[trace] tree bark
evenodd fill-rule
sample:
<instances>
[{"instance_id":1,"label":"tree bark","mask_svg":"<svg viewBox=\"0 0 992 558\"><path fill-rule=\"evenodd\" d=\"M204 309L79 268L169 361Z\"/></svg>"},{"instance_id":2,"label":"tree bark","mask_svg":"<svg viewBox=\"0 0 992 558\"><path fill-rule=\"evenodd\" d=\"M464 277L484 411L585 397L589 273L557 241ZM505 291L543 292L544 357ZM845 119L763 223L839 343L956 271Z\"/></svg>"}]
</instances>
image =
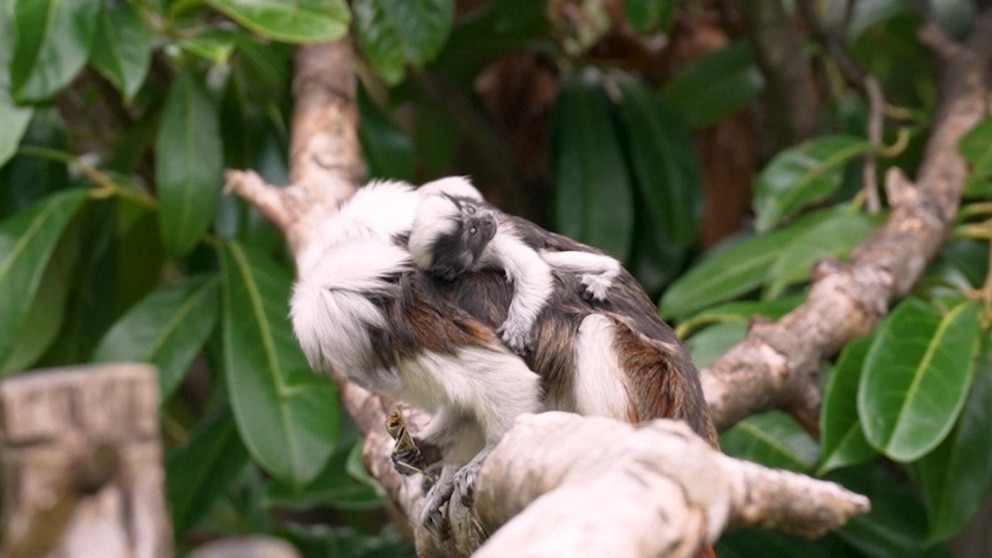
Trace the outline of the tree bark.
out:
<instances>
[{"instance_id":1,"label":"tree bark","mask_svg":"<svg viewBox=\"0 0 992 558\"><path fill-rule=\"evenodd\" d=\"M0 460L3 482L3 555L9 558L36 558L40 557L83 558L96 554L106 558L162 558L172 555L172 532L163 492L164 475L159 437L157 373L153 367L142 364L110 364L35 372L0 381L0 432L3 436Z\"/></svg>"}]
</instances>

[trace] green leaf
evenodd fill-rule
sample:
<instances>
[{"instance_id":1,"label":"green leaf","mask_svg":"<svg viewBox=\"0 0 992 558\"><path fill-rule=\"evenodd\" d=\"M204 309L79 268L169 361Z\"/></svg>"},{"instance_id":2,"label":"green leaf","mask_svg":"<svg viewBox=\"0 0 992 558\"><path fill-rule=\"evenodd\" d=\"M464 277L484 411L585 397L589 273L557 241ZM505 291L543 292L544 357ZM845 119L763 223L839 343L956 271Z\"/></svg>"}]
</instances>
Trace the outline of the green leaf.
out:
<instances>
[{"instance_id":1,"label":"green leaf","mask_svg":"<svg viewBox=\"0 0 992 558\"><path fill-rule=\"evenodd\" d=\"M720 435L720 449L728 455L745 459L770 467L786 469L800 472L809 470L815 462L817 453L817 445L793 418L779 411L773 411L759 415L753 416L739 423L729 430Z\"/></svg>"},{"instance_id":2,"label":"green leaf","mask_svg":"<svg viewBox=\"0 0 992 558\"><path fill-rule=\"evenodd\" d=\"M647 33L659 29L667 32L671 27L677 3L675 0L624 0L623 4L625 15L632 28L639 33Z\"/></svg>"},{"instance_id":3,"label":"green leaf","mask_svg":"<svg viewBox=\"0 0 992 558\"><path fill-rule=\"evenodd\" d=\"M760 232L768 231L781 221L809 205L827 198L841 186L843 167L854 158L871 150L873 146L864 139L851 136L821 136L779 153L757 177L753 204L756 215L755 228Z\"/></svg>"},{"instance_id":4,"label":"green leaf","mask_svg":"<svg viewBox=\"0 0 992 558\"><path fill-rule=\"evenodd\" d=\"M665 293L660 303L660 312L665 317L683 319L700 310L754 290L767 281L768 270L795 238L830 216L831 212L821 211L804 217L787 227L763 236L732 239L723 243L711 252L697 265L675 282Z\"/></svg>"},{"instance_id":5,"label":"green leaf","mask_svg":"<svg viewBox=\"0 0 992 558\"><path fill-rule=\"evenodd\" d=\"M630 249L633 224L632 188L616 131L611 118L609 101L598 83L573 78L567 80L560 94L555 112L554 151L556 175L556 224L561 233L602 249L621 261L626 260Z\"/></svg>"},{"instance_id":6,"label":"green leaf","mask_svg":"<svg viewBox=\"0 0 992 558\"><path fill-rule=\"evenodd\" d=\"M278 479L297 487L305 485L322 470L332 451L338 430L338 417L335 387L329 379L312 374L292 333L286 310L290 287L289 275L266 257L230 241L221 248L221 264L223 275L223 326L224 366L234 413L241 436L253 457Z\"/></svg>"},{"instance_id":7,"label":"green leaf","mask_svg":"<svg viewBox=\"0 0 992 558\"><path fill-rule=\"evenodd\" d=\"M769 281L764 294L764 298L775 299L790 285L806 282L810 279L812 268L817 261L824 258L842 259L862 244L875 228L882 218L881 214L873 217L862 213L853 213L842 208L831 211L831 216L794 238L767 272Z\"/></svg>"},{"instance_id":8,"label":"green leaf","mask_svg":"<svg viewBox=\"0 0 992 558\"><path fill-rule=\"evenodd\" d=\"M743 42L734 42L695 61L667 82L662 91L663 98L684 120L692 128L701 128L714 124L754 99L764 86L762 74L753 61L748 45Z\"/></svg>"},{"instance_id":9,"label":"green leaf","mask_svg":"<svg viewBox=\"0 0 992 558\"><path fill-rule=\"evenodd\" d=\"M362 50L380 76L389 84L395 84L403 78L407 66L420 69L440 52L451 30L453 18L453 0L353 0L352 7L355 18L355 30Z\"/></svg>"},{"instance_id":10,"label":"green leaf","mask_svg":"<svg viewBox=\"0 0 992 558\"><path fill-rule=\"evenodd\" d=\"M359 93L359 108L360 114L359 137L370 176L378 178L390 178L409 181L413 180L414 168L413 146L409 138L393 125L368 96L362 88Z\"/></svg>"},{"instance_id":11,"label":"green leaf","mask_svg":"<svg viewBox=\"0 0 992 558\"><path fill-rule=\"evenodd\" d=\"M166 488L176 539L183 540L186 532L211 509L213 502L222 495L248 463L249 456L240 438L230 411L226 410L203 421L193 433L189 443L168 459L166 466Z\"/></svg>"},{"instance_id":12,"label":"green leaf","mask_svg":"<svg viewBox=\"0 0 992 558\"><path fill-rule=\"evenodd\" d=\"M13 15L15 41L10 70L12 92L15 100L22 103L47 100L69 83L85 65L95 33L102 4L102 0L15 0Z\"/></svg>"},{"instance_id":13,"label":"green leaf","mask_svg":"<svg viewBox=\"0 0 992 558\"><path fill-rule=\"evenodd\" d=\"M986 340L970 393L954 430L935 450L922 458L919 464L920 479L930 519L927 541L933 542L947 539L957 534L967 526L987 497L992 480L992 461L988 457L992 452L992 350Z\"/></svg>"},{"instance_id":14,"label":"green leaf","mask_svg":"<svg viewBox=\"0 0 992 558\"><path fill-rule=\"evenodd\" d=\"M49 196L29 208L0 223L0 315L5 323L0 328L0 363L6 363L15 349L14 344L19 336L53 251L65 228L87 197L85 190L71 190Z\"/></svg>"},{"instance_id":15,"label":"green leaf","mask_svg":"<svg viewBox=\"0 0 992 558\"><path fill-rule=\"evenodd\" d=\"M93 64L121 93L126 103L130 101L143 83L148 70L151 57L151 44L149 32L136 8L127 3L120 1L107 3L99 19L97 35L90 58Z\"/></svg>"},{"instance_id":16,"label":"green leaf","mask_svg":"<svg viewBox=\"0 0 992 558\"><path fill-rule=\"evenodd\" d=\"M986 176L992 175L992 116L981 121L959 139L958 149L960 153L971 166L973 175Z\"/></svg>"},{"instance_id":17,"label":"green leaf","mask_svg":"<svg viewBox=\"0 0 992 558\"><path fill-rule=\"evenodd\" d=\"M699 167L692 139L678 115L669 108L654 91L642 81L629 78L618 79L620 88L619 112L624 125L620 129L624 133L635 181L647 203L646 208L653 221L660 225L666 237L675 242L690 244L698 237L702 208L702 187Z\"/></svg>"},{"instance_id":18,"label":"green leaf","mask_svg":"<svg viewBox=\"0 0 992 558\"><path fill-rule=\"evenodd\" d=\"M160 399L164 402L179 385L196 356L214 329L219 314L217 278L194 278L154 291L142 299L114 324L101 340L93 356L93 362L132 361L148 362L157 366L159 373Z\"/></svg>"},{"instance_id":19,"label":"green leaf","mask_svg":"<svg viewBox=\"0 0 992 558\"><path fill-rule=\"evenodd\" d=\"M858 411L867 439L872 446L896 461L913 461L924 455L940 443L949 432L965 401L975 365L974 359L978 338L978 305L973 303L959 305L943 316L934 308L916 299L908 299L899 304L880 326L866 359L858 393Z\"/></svg>"},{"instance_id":20,"label":"green leaf","mask_svg":"<svg viewBox=\"0 0 992 558\"><path fill-rule=\"evenodd\" d=\"M200 57L216 65L227 64L231 55L237 47L243 31L223 28L214 28L184 39L178 43L179 47L185 51ZM238 72L243 69L237 68Z\"/></svg>"},{"instance_id":21,"label":"green leaf","mask_svg":"<svg viewBox=\"0 0 992 558\"><path fill-rule=\"evenodd\" d=\"M339 39L346 33L351 15L344 0L298 0L291 2L280 0L206 0L206 3L252 31L276 40L293 43L312 43L333 41Z\"/></svg>"},{"instance_id":22,"label":"green leaf","mask_svg":"<svg viewBox=\"0 0 992 558\"><path fill-rule=\"evenodd\" d=\"M705 310L680 323L676 331L680 337L684 337L698 328L715 323L735 323L746 324L757 317L772 321L777 320L794 309L805 300L805 294L797 294L777 300L767 301L731 301Z\"/></svg>"},{"instance_id":23,"label":"green leaf","mask_svg":"<svg viewBox=\"0 0 992 558\"><path fill-rule=\"evenodd\" d=\"M876 453L866 440L857 414L857 394L863 366L866 356L874 338L866 337L852 341L846 345L826 385L823 400L820 423L821 431L821 454L818 475L822 475L831 470L864 462L874 457Z\"/></svg>"},{"instance_id":24,"label":"green leaf","mask_svg":"<svg viewBox=\"0 0 992 558\"><path fill-rule=\"evenodd\" d=\"M185 71L177 77L171 85L162 117L162 122L156 142L156 177L159 201L159 225L164 246L174 256L183 256L196 246L212 221L222 185L222 148L216 110L207 92L192 73Z\"/></svg>"},{"instance_id":25,"label":"green leaf","mask_svg":"<svg viewBox=\"0 0 992 558\"><path fill-rule=\"evenodd\" d=\"M27 128L34 110L29 107L19 107L12 102L7 95L7 92L0 83L0 122L5 123L0 128L0 168L4 165L14 154ZM4 70L0 66L0 71Z\"/></svg>"},{"instance_id":26,"label":"green leaf","mask_svg":"<svg viewBox=\"0 0 992 558\"><path fill-rule=\"evenodd\" d=\"M294 509L306 509L321 505L330 505L339 509L367 509L382 506L384 501L383 489L377 485L372 485L349 474L343 474L349 466L353 456L358 455L360 460L362 442L336 449L323 470L309 484L296 489L279 482L273 482L266 488L265 503L269 506L282 506Z\"/></svg>"},{"instance_id":27,"label":"green leaf","mask_svg":"<svg viewBox=\"0 0 992 558\"><path fill-rule=\"evenodd\" d=\"M717 324L706 328L698 332L688 339L685 344L691 355L693 361L699 369L705 368L714 360L742 340L747 332L747 324L730 322Z\"/></svg>"}]
</instances>

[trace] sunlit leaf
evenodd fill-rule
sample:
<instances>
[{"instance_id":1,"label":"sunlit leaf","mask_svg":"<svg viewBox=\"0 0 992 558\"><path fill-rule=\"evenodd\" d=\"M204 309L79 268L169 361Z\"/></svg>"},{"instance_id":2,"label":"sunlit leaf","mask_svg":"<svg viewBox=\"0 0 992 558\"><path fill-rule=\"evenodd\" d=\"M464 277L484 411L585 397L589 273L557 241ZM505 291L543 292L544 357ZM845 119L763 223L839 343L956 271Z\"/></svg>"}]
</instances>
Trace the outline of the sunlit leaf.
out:
<instances>
[{"instance_id":1,"label":"sunlit leaf","mask_svg":"<svg viewBox=\"0 0 992 558\"><path fill-rule=\"evenodd\" d=\"M293 43L309 43L333 41L344 35L347 30L351 15L345 0L298 0L291 2L280 0L205 0L208 4L254 32L278 40Z\"/></svg>"},{"instance_id":2,"label":"sunlit leaf","mask_svg":"<svg viewBox=\"0 0 992 558\"><path fill-rule=\"evenodd\" d=\"M610 103L599 84L583 79L569 79L559 96L555 117L556 123L554 139L555 149L557 227L564 234L604 250L620 260L625 260L630 250L633 225L632 188L615 128L611 120Z\"/></svg>"},{"instance_id":3,"label":"sunlit leaf","mask_svg":"<svg viewBox=\"0 0 992 558\"><path fill-rule=\"evenodd\" d=\"M714 360L742 340L747 332L747 324L741 323L727 322L729 323L719 323L708 327L696 333L685 342L686 346L690 353L694 364L701 369L706 367Z\"/></svg>"},{"instance_id":4,"label":"sunlit leaf","mask_svg":"<svg viewBox=\"0 0 992 558\"><path fill-rule=\"evenodd\" d=\"M908 299L899 304L880 326L867 356L858 391L858 411L867 440L875 448L897 461L912 461L926 454L944 439L953 425L965 401L975 366L974 358L978 339L978 305L971 303L959 305L944 316L934 308L916 299Z\"/></svg>"},{"instance_id":5,"label":"sunlit leaf","mask_svg":"<svg viewBox=\"0 0 992 558\"><path fill-rule=\"evenodd\" d=\"M164 245L172 255L183 256L194 248L210 225L222 186L222 150L216 110L206 91L195 75L188 71L180 74L171 85L162 118L162 123L156 142L156 177L159 201L159 224Z\"/></svg>"},{"instance_id":6,"label":"sunlit leaf","mask_svg":"<svg viewBox=\"0 0 992 558\"><path fill-rule=\"evenodd\" d=\"M866 337L849 342L845 347L828 381L824 392L820 423L821 429L821 453L818 474L820 475L837 468L862 463L876 455L876 451L868 444L858 418L857 409L857 392L865 358L874 338Z\"/></svg>"},{"instance_id":7,"label":"sunlit leaf","mask_svg":"<svg viewBox=\"0 0 992 558\"><path fill-rule=\"evenodd\" d=\"M155 364L159 372L160 398L165 401L178 386L196 355L209 337L217 322L219 313L219 279L187 279L179 284L154 291L140 301L115 323L102 339L93 356L95 362L122 361L141 361Z\"/></svg>"},{"instance_id":8,"label":"sunlit leaf","mask_svg":"<svg viewBox=\"0 0 992 558\"><path fill-rule=\"evenodd\" d=\"M453 18L453 0L353 0L352 7L355 18L355 31L362 50L381 77L388 83L397 83L404 75L407 68L419 69L439 53L450 32Z\"/></svg>"},{"instance_id":9,"label":"sunlit leaf","mask_svg":"<svg viewBox=\"0 0 992 558\"><path fill-rule=\"evenodd\" d=\"M333 449L337 433L338 416L334 384L328 378L315 375L310 369L291 331L286 307L291 282L288 274L265 256L232 242L224 244L220 252L223 278L223 363L235 419L241 436L253 458L277 478L293 487L300 487L311 481L323 468Z\"/></svg>"},{"instance_id":10,"label":"sunlit leaf","mask_svg":"<svg viewBox=\"0 0 992 558\"><path fill-rule=\"evenodd\" d=\"M798 306L805 299L805 295L792 295L778 300L764 301L733 301L714 306L694 315L690 318L681 322L676 330L681 337L701 327L715 323L735 323L746 324L756 318L760 318L771 321L777 320Z\"/></svg>"},{"instance_id":11,"label":"sunlit leaf","mask_svg":"<svg viewBox=\"0 0 992 558\"><path fill-rule=\"evenodd\" d=\"M15 39L10 71L12 96L19 102L30 102L48 99L69 83L85 65L97 27L102 0L14 0L13 18Z\"/></svg>"},{"instance_id":12,"label":"sunlit leaf","mask_svg":"<svg viewBox=\"0 0 992 558\"><path fill-rule=\"evenodd\" d=\"M99 19L97 35L90 58L95 67L115 85L127 102L133 97L143 82L148 70L151 57L151 49L150 34L137 9L125 1L107 3Z\"/></svg>"},{"instance_id":13,"label":"sunlit leaf","mask_svg":"<svg viewBox=\"0 0 992 558\"><path fill-rule=\"evenodd\" d=\"M782 412L774 411L750 417L720 435L721 450L727 454L772 467L800 471L809 470L815 462L817 453L817 444L799 425L794 419Z\"/></svg>"},{"instance_id":14,"label":"sunlit leaf","mask_svg":"<svg viewBox=\"0 0 992 558\"><path fill-rule=\"evenodd\" d=\"M15 342L19 335L55 246L69 222L79 209L86 196L86 191L72 190L48 196L31 207L0 223L0 316L3 316L4 327L0 328L0 363L5 363L13 351Z\"/></svg>"},{"instance_id":15,"label":"sunlit leaf","mask_svg":"<svg viewBox=\"0 0 992 558\"><path fill-rule=\"evenodd\" d=\"M843 167L853 159L871 150L873 146L864 139L851 136L821 136L779 153L759 174L755 184L754 209L757 216L755 226L759 232L767 231L784 219L814 202L823 201L840 187Z\"/></svg>"}]
</instances>

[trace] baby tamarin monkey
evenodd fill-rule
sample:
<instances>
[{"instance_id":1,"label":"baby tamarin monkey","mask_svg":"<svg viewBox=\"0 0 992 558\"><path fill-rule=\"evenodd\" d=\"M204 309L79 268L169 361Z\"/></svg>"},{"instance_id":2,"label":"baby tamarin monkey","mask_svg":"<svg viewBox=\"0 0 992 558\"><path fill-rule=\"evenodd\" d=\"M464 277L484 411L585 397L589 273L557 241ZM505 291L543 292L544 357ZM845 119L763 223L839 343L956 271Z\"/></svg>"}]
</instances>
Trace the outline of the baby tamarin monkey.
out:
<instances>
[{"instance_id":1,"label":"baby tamarin monkey","mask_svg":"<svg viewBox=\"0 0 992 558\"><path fill-rule=\"evenodd\" d=\"M408 248L415 265L437 277L450 281L464 273L489 268L502 269L514 287L514 293L504 322L497 331L504 343L516 353L523 354L532 347L532 328L548 302L554 287L552 268L564 272L579 274L584 296L593 301L605 301L609 287L622 269L620 263L612 257L591 252L569 251L556 252L535 248L527 244L506 215L485 203L480 193L463 177L449 177L426 184L417 190L422 197L416 212L408 243Z\"/></svg>"}]
</instances>

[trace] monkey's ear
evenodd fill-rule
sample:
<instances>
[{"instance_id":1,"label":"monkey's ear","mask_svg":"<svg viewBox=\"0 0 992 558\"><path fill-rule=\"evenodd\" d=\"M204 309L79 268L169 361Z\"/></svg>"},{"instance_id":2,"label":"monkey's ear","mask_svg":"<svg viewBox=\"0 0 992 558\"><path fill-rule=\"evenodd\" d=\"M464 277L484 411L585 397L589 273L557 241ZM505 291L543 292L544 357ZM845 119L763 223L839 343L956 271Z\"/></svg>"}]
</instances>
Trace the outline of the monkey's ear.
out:
<instances>
[{"instance_id":1,"label":"monkey's ear","mask_svg":"<svg viewBox=\"0 0 992 558\"><path fill-rule=\"evenodd\" d=\"M446 194L451 196L467 198L482 202L484 200L481 194L471 183L467 177L452 176L439 179L422 185L418 190L419 193L427 195L436 194Z\"/></svg>"}]
</instances>

